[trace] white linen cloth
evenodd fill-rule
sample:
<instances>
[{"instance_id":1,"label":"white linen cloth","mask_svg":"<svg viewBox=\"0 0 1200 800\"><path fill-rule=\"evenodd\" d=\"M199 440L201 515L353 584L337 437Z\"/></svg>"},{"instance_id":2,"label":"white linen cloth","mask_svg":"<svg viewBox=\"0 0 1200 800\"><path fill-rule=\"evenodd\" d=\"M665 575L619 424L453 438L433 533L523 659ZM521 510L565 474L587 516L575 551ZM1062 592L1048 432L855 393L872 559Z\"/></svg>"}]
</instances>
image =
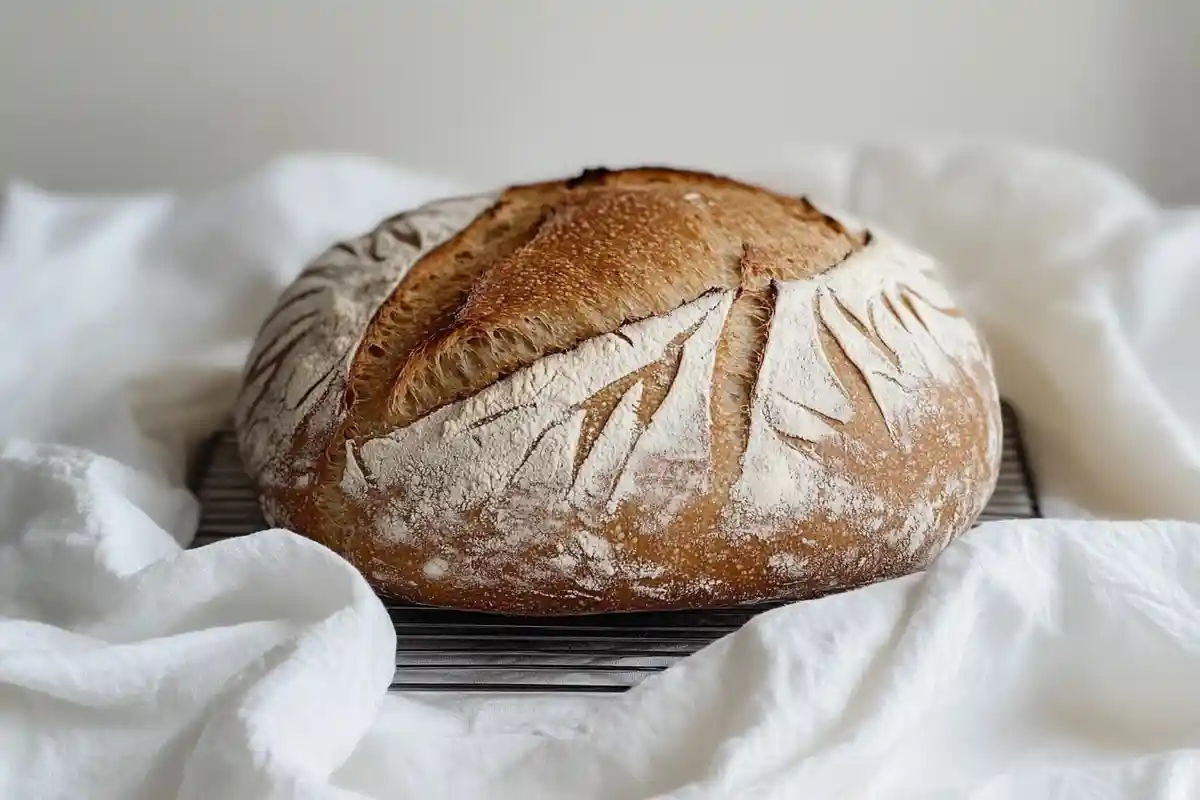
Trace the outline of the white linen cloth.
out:
<instances>
[{"instance_id":1,"label":"white linen cloth","mask_svg":"<svg viewBox=\"0 0 1200 800\"><path fill-rule=\"evenodd\" d=\"M334 554L287 531L271 531L193 551L180 550L196 525L196 501L181 488L186 451L227 412L250 338L281 287L321 248L403 207L458 188L374 162L326 155L283 159L234 187L194 197L77 198L11 184L0 220L0 726L0 798L678 798L1179 798L1200 796L1200 552L1200 379L1195 353L1200 337L1200 213L1163 211L1128 183L1087 162L1027 149L949 145L857 148L795 154L763 181L821 198L907 237L945 260L949 280L991 340L1003 390L1024 416L1048 508L1059 515L1178 519L1174 522L1102 522L1083 519L985 525L959 540L926 573L771 612L628 694L602 698L384 696L393 668L394 634L380 605L357 574Z\"/></svg>"}]
</instances>

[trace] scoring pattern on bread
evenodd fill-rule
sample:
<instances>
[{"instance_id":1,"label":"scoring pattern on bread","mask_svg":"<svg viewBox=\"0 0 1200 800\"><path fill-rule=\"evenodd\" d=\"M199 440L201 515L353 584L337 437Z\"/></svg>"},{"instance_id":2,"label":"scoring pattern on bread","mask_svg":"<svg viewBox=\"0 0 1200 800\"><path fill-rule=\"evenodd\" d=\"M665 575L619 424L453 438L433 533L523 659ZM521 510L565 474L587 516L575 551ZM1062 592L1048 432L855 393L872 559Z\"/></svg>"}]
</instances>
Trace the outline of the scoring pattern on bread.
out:
<instances>
[{"instance_id":1,"label":"scoring pattern on bread","mask_svg":"<svg viewBox=\"0 0 1200 800\"><path fill-rule=\"evenodd\" d=\"M440 525L479 508L500 513L519 486L536 487L548 502L563 504L596 520L636 487L625 478L656 455L666 461L679 457L695 462L698 476L707 471L707 445L710 435L707 397L712 375L712 353L733 293L716 291L661 317L653 317L591 340L568 352L548 356L466 400L445 407L385 437L372 439L355 448L348 442L348 466L341 488L353 497L365 499L370 492L388 503L392 515L386 524L405 530L437 520ZM575 470L585 403L602 389L639 370L661 360L671 344L683 346L686 368L682 365L667 396L644 428L638 418L643 383L633 382L604 425L598 438ZM697 423L689 429L680 424L685 420ZM529 526L536 529L539 519L529 519Z\"/></svg>"},{"instance_id":2,"label":"scoring pattern on bread","mask_svg":"<svg viewBox=\"0 0 1200 800\"><path fill-rule=\"evenodd\" d=\"M979 514L993 487L1001 458L999 404L988 355L977 332L938 281L932 260L901 243L837 221L806 202L698 173L646 168L513 188L494 196L444 201L398 216L355 241L329 249L282 297L249 359L237 420L243 453L270 518L319 540L351 559L384 593L433 604L525 614L708 606L781 597L804 597L918 570Z\"/></svg>"},{"instance_id":3,"label":"scoring pattern on bread","mask_svg":"<svg viewBox=\"0 0 1200 800\"><path fill-rule=\"evenodd\" d=\"M330 431L340 422L349 365L372 315L410 269L424 255L458 232L495 199L482 196L437 201L387 220L366 235L334 245L307 266L281 296L274 310L263 324L247 362L235 415L242 459L260 486L290 487L309 480ZM310 444L293 453L292 447L298 442Z\"/></svg>"},{"instance_id":4,"label":"scoring pattern on bread","mask_svg":"<svg viewBox=\"0 0 1200 800\"><path fill-rule=\"evenodd\" d=\"M988 360L976 331L954 306L946 290L931 277L932 263L928 258L890 240L874 237L868 246L831 271L807 281L775 282L775 310L751 408L750 437L734 496L742 509L808 514L819 505L874 504L872 493L838 480L836 472L810 445L826 440L838 441L841 449L853 453L856 442L844 432L856 413L879 413L896 453L913 453L915 433L929 415L942 412L932 388L963 383L981 394L982 401L999 403L985 381L973 375ZM830 360L831 347L848 360L864 383L873 408L856 407ZM982 414L988 425L986 463L998 469L1001 431L996 414ZM838 482L840 496L819 490Z\"/></svg>"},{"instance_id":5,"label":"scoring pattern on bread","mask_svg":"<svg viewBox=\"0 0 1200 800\"><path fill-rule=\"evenodd\" d=\"M714 291L665 315L640 321L543 359L467 399L450 404L390 434L357 444L348 441L341 488L353 502L376 509L378 537L437 550L440 580L486 587L529 555L521 543L551 538L580 524L592 531L616 520L625 504L635 504L647 535L669 528L690 504L711 491L713 369L718 342L736 292ZM973 472L956 463L927 462L928 478L914 491L899 493L869 478L872 462L912 458L924 417L941 412L938 390L977 372L987 360L974 329L952 307L948 295L928 275L926 259L879 238L830 271L804 281L776 281L774 310L750 409L749 438L717 526L727 540L752 535L776 538L791 527L779 521L831 514L863 541L885 527L896 545L912 556L928 550L927 536L955 528L935 525L936 512L966 490L974 498L962 508L965 519L982 510L988 477L998 467L1001 431L986 405L996 400L982 383L976 387L980 415L987 425L985 460ZM646 368L668 369L667 349L681 350L664 400L642 419L642 379L628 385L589 449L580 453L585 406L598 392ZM572 560L573 579L602 592L607 585L653 576L646 585L657 586L666 564L606 550L606 559ZM484 520L496 529L505 545L481 558L452 546L455 531L475 530ZM877 416L887 447L846 431L857 415ZM844 385L849 378L861 379L870 402L855 401ZM569 535L545 559L553 562L577 543ZM839 376L830 349L855 371ZM795 580L804 555L788 563Z\"/></svg>"}]
</instances>

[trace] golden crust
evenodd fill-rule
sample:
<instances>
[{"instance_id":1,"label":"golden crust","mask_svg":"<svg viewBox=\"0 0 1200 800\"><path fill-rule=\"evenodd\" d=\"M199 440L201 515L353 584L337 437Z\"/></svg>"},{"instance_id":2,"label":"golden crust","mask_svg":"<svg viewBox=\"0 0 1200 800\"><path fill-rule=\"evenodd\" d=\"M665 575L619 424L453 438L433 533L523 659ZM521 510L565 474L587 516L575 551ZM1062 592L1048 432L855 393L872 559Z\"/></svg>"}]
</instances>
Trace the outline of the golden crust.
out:
<instances>
[{"instance_id":1,"label":"golden crust","mask_svg":"<svg viewBox=\"0 0 1200 800\"><path fill-rule=\"evenodd\" d=\"M506 612L545 614L711 606L784 597L808 597L917 570L974 520L994 485L998 462L993 448L999 411L988 363L965 364L955 385L918 387L935 410L900 449L865 375L828 328L821 329L822 348L856 415L839 427L841 439L789 443L895 504L876 515L877 534L864 541L858 520L821 508L802 515L763 514L753 535L730 528L730 511L749 436L750 409L775 307L776 284L815 279L867 246L869 235L849 231L803 199L786 197L716 176L656 167L619 171L589 171L575 179L508 188L487 210L416 262L371 318L347 370L341 417L321 444L324 454L301 486L261 486L267 504L283 522L346 555L386 595L437 605ZM651 533L652 503L634 495L599 517L562 509L557 497L525 497L525 525L537 535L515 536L512 522L477 506L440 520L402 523L403 537L387 531L389 508L414 502L402 481L359 496L346 490L347 450L392 435L543 361L637 321L661 317L716 290L732 297L716 343L711 384L711 453L702 487L679 499L668 522ZM622 399L637 385L636 423L645 430L676 379L687 335L679 335L654 361L612 382L572 408L583 416L572 460L577 473ZM919 547L888 534L903 525L908 500L922 491L922 466L964 486L933 509ZM546 566L597 557L578 542L598 542L609 562L600 581ZM844 318L892 359L897 357L867 324L847 312ZM282 447L310 452L314 443L300 434ZM655 570L621 573L621 563L655 566ZM917 316L891 309L900 322ZM505 542L510 552L497 558L497 544Z\"/></svg>"}]
</instances>

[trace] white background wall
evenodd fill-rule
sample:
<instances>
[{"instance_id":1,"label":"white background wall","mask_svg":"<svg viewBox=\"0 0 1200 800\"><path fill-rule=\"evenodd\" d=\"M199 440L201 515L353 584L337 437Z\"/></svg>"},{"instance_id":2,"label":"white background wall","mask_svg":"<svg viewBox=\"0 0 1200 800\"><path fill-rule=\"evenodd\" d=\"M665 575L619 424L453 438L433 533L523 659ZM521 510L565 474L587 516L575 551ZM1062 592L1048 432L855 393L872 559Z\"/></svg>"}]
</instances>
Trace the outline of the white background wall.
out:
<instances>
[{"instance_id":1,"label":"white background wall","mask_svg":"<svg viewBox=\"0 0 1200 800\"><path fill-rule=\"evenodd\" d=\"M191 188L226 180L287 149L361 150L482 184L529 178L598 163L669 162L723 169L762 169L792 145L938 135L981 135L1028 140L1073 150L1114 164L1167 201L1200 200L1200 93L1191 88L1200 76L1200 3L1195 0L612 0L426 0L255 0L172 0L132 2L0 0L0 180L18 176L57 189Z\"/></svg>"}]
</instances>

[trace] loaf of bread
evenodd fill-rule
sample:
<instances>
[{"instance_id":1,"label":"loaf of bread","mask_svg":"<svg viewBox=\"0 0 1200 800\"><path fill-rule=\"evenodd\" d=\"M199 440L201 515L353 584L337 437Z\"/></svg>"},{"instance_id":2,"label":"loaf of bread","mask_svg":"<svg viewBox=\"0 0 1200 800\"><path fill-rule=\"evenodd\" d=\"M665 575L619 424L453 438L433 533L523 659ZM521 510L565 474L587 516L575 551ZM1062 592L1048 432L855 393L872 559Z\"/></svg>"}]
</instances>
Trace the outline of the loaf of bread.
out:
<instances>
[{"instance_id":1,"label":"loaf of bread","mask_svg":"<svg viewBox=\"0 0 1200 800\"><path fill-rule=\"evenodd\" d=\"M235 418L242 455L270 523L310 536L349 559L384 596L446 607L532 615L711 607L774 599L802 599L920 570L977 518L995 486L1001 453L1001 417L990 360L981 338L938 282L933 261L902 243L827 215L807 201L702 173L645 168L618 171L590 170L570 180L512 187L496 194L443 200L392 217L361 238L335 245L304 270L265 322L246 366Z\"/></svg>"}]
</instances>

